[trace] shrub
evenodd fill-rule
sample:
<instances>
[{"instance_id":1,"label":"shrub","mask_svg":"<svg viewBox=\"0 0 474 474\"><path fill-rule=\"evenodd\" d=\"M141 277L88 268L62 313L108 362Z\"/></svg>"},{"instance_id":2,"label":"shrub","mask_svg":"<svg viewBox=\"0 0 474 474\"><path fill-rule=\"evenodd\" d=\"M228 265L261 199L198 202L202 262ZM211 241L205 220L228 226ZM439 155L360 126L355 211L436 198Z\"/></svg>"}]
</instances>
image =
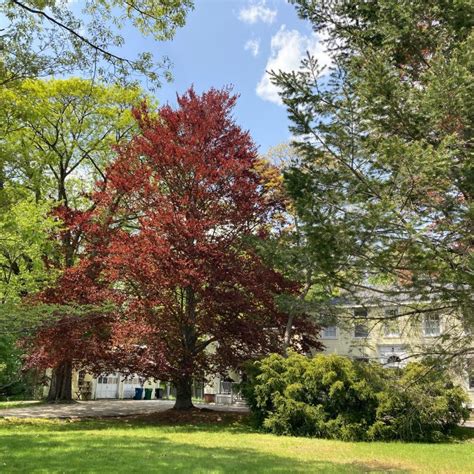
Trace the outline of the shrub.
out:
<instances>
[{"instance_id":1,"label":"shrub","mask_svg":"<svg viewBox=\"0 0 474 474\"><path fill-rule=\"evenodd\" d=\"M448 373L441 368L434 369L418 363L411 363L401 373L397 384L389 384L386 390L378 394L379 402L376 413L376 421L367 434L370 439L394 439L418 441L438 441L445 438L463 419L467 419L469 415L469 410L463 406L467 400L464 390L460 387L454 386Z\"/></svg>"},{"instance_id":2,"label":"shrub","mask_svg":"<svg viewBox=\"0 0 474 474\"><path fill-rule=\"evenodd\" d=\"M333 438L345 440L383 439L420 440L436 441L447 435L468 414L463 407L465 395L462 389L452 385L446 372L442 370L430 371L423 364L411 364L404 370L383 369L379 364L358 362L337 355L319 355L309 358L291 352L287 358L274 354L260 361L246 365L246 379L242 384L242 391L259 426L275 434Z\"/></svg>"}]
</instances>

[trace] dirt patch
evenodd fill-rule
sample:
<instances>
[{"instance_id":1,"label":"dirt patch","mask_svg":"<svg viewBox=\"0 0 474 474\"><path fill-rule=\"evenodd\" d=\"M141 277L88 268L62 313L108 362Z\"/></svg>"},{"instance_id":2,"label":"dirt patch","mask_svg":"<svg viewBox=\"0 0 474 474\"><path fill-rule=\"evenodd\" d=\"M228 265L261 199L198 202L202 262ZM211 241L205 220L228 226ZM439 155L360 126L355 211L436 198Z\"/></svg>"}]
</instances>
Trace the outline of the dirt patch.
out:
<instances>
[{"instance_id":1,"label":"dirt patch","mask_svg":"<svg viewBox=\"0 0 474 474\"><path fill-rule=\"evenodd\" d=\"M177 410L171 409L151 414L127 416L126 418L130 420L142 421L148 423L168 425L178 425L191 424L195 425L206 424L229 424L237 422L242 422L248 419L248 413L221 411L203 408L194 408L189 410Z\"/></svg>"}]
</instances>

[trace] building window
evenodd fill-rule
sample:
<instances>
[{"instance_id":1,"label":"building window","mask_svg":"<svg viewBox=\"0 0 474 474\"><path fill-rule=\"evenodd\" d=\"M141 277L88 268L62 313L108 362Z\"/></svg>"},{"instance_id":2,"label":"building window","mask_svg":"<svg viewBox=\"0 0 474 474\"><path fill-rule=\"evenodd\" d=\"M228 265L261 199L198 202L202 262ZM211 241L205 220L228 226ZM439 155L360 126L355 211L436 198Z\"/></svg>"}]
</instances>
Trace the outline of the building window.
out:
<instances>
[{"instance_id":1,"label":"building window","mask_svg":"<svg viewBox=\"0 0 474 474\"><path fill-rule=\"evenodd\" d=\"M367 319L368 313L367 309L363 308L358 308L354 310L354 317L356 321L354 328L354 338L366 338L369 334L367 322L358 322L361 320Z\"/></svg>"},{"instance_id":2,"label":"building window","mask_svg":"<svg viewBox=\"0 0 474 474\"><path fill-rule=\"evenodd\" d=\"M404 366L406 363L407 355L405 346L401 345L385 346L378 346L378 350L381 364L388 368L396 368Z\"/></svg>"},{"instance_id":3,"label":"building window","mask_svg":"<svg viewBox=\"0 0 474 474\"><path fill-rule=\"evenodd\" d=\"M400 337L399 321L397 317L399 311L395 308L396 309L385 309L385 316L387 319L384 324L384 337Z\"/></svg>"},{"instance_id":4,"label":"building window","mask_svg":"<svg viewBox=\"0 0 474 474\"><path fill-rule=\"evenodd\" d=\"M324 327L322 333L322 338L325 339L336 339L337 337L337 327L335 326L326 326L328 327Z\"/></svg>"},{"instance_id":5,"label":"building window","mask_svg":"<svg viewBox=\"0 0 474 474\"><path fill-rule=\"evenodd\" d=\"M107 375L103 375L98 377L98 383L101 384L117 384L118 382L118 377L114 376Z\"/></svg>"},{"instance_id":6,"label":"building window","mask_svg":"<svg viewBox=\"0 0 474 474\"><path fill-rule=\"evenodd\" d=\"M387 358L387 365L392 365L390 366L397 365L400 363L401 363L401 358L397 355L392 355Z\"/></svg>"},{"instance_id":7,"label":"building window","mask_svg":"<svg viewBox=\"0 0 474 474\"><path fill-rule=\"evenodd\" d=\"M232 379L226 378L228 379L221 379L220 384L220 394L231 394L232 392L232 388L234 383Z\"/></svg>"},{"instance_id":8,"label":"building window","mask_svg":"<svg viewBox=\"0 0 474 474\"><path fill-rule=\"evenodd\" d=\"M423 324L423 335L429 337L434 337L440 335L440 319L439 315L428 315L424 317Z\"/></svg>"},{"instance_id":9,"label":"building window","mask_svg":"<svg viewBox=\"0 0 474 474\"><path fill-rule=\"evenodd\" d=\"M471 375L470 373L469 380L469 389L473 389L474 391L474 373L472 373Z\"/></svg>"}]
</instances>

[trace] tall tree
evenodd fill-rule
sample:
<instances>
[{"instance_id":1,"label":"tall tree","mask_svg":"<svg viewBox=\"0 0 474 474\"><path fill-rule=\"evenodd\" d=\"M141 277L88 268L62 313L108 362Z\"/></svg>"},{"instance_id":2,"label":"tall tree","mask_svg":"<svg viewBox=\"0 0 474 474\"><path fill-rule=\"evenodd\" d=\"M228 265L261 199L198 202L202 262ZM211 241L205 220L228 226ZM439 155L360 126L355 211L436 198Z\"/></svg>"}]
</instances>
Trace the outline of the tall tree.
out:
<instances>
[{"instance_id":1,"label":"tall tree","mask_svg":"<svg viewBox=\"0 0 474 474\"><path fill-rule=\"evenodd\" d=\"M88 197L96 180L104 178L103 172L113 153L113 146L130 137L134 131L134 121L131 115L131 108L139 103L143 97L140 89L131 87L109 86L93 84L78 77L64 80L30 80L22 83L14 99L10 100L9 107L15 110L17 121L17 131L8 135L7 141L15 144L5 168L11 179L16 179L28 186L39 200L44 198L56 201L57 213L68 223L75 213L86 210L89 204ZM66 228L63 237L64 266L72 266L78 247L78 235L72 236Z\"/></svg>"},{"instance_id":2,"label":"tall tree","mask_svg":"<svg viewBox=\"0 0 474 474\"><path fill-rule=\"evenodd\" d=\"M118 303L122 327L129 327L121 343L117 342L112 351L117 354L116 369L121 369L120 348L131 341L143 353L133 370L147 376L172 380L177 389L176 409L192 408L191 393L193 377L202 376L207 372L235 367L244 360L273 350L280 351L286 318L277 308L274 299L277 294L294 289L293 285L263 263L251 246L251 237L263 234L278 203L266 193L255 167L257 156L251 138L232 121L231 112L237 98L225 90L212 90L198 97L192 89L178 99L178 108L162 107L155 119L144 106L136 111L140 133L127 144L120 147L118 157L108 170L104 187L95 197L96 207L88 235L90 261L80 263L85 275L93 268L101 268L95 281L106 282L114 294L106 296ZM310 321L301 319L296 331L301 336L295 344L301 350L307 349L317 331ZM76 282L78 269L72 268L75 277L69 279L65 274L64 285L69 281Z\"/></svg>"},{"instance_id":3,"label":"tall tree","mask_svg":"<svg viewBox=\"0 0 474 474\"><path fill-rule=\"evenodd\" d=\"M302 19L309 20L316 31L322 32L334 64L325 72L312 56L304 60L299 71L273 73L273 80L281 89L281 95L289 114L299 156L285 174L287 188L293 199L309 245L313 249L311 267L325 273L335 287L352 293L355 301L360 290L375 287L375 302L382 304L401 298L409 302L420 301L399 314L417 315L428 310L440 310L454 318L461 316L466 327L472 328L474 317L472 298L472 197L473 193L472 124L473 111L472 2L374 0L330 3L315 1L293 0ZM444 344L450 337L451 356L472 352L472 342L464 331L442 335ZM429 350L438 351L434 344Z\"/></svg>"},{"instance_id":4,"label":"tall tree","mask_svg":"<svg viewBox=\"0 0 474 474\"><path fill-rule=\"evenodd\" d=\"M50 215L50 206L46 203L36 203L33 196L11 183L7 183L0 191L0 393L9 393L16 388L25 388L22 383L24 377L21 370L23 351L16 347L19 338L25 334L25 327L33 327L33 320L39 319L28 314L30 322L23 312L14 309L24 296L32 295L54 282L55 272L48 270L44 255L54 252L54 243L50 238L58 224Z\"/></svg>"},{"instance_id":5,"label":"tall tree","mask_svg":"<svg viewBox=\"0 0 474 474\"><path fill-rule=\"evenodd\" d=\"M27 80L13 88L1 90L0 95L6 98L4 112L11 120L9 131L2 140L5 144L2 165L3 173L8 182L15 182L31 195L39 203L50 202L57 218L61 219L62 227L58 233L60 244L57 252L49 257L50 262L58 269L70 268L76 261L81 247L81 228L77 226L73 229L71 225L86 215L92 205L89 195L96 180L104 178L104 171L113 154L113 146L132 136L135 130L131 109L143 99L140 89L131 87L107 86L77 78L63 80ZM53 400L71 398L70 388L63 393L55 388L70 386L72 366L69 360L64 360L54 373L49 398ZM56 376L60 373L70 381L56 381ZM58 343L67 346L68 342L61 338Z\"/></svg>"},{"instance_id":6,"label":"tall tree","mask_svg":"<svg viewBox=\"0 0 474 474\"><path fill-rule=\"evenodd\" d=\"M266 239L257 241L257 247L264 260L290 280L300 283L297 291L279 296L278 301L279 306L288 315L283 340L283 345L285 349L291 346L291 342L294 336L295 319L311 316L314 322L320 325L329 325L332 321L331 313L333 308L329 305L330 285L326 275L313 266L314 260L313 252L318 251L309 245L298 215L286 189L283 176L284 171L292 159L296 159L297 151L289 144L282 143L269 149L267 153L255 164L267 193L272 195L278 202L282 203L280 212L276 214L272 220L272 227Z\"/></svg>"}]
</instances>

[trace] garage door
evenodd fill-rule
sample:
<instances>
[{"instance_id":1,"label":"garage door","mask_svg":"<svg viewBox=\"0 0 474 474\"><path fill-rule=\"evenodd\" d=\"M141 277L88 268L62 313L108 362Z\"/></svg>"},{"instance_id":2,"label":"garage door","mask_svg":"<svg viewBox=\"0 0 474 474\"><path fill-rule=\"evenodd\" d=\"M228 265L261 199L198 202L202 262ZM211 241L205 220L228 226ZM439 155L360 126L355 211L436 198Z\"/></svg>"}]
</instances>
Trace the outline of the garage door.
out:
<instances>
[{"instance_id":1,"label":"garage door","mask_svg":"<svg viewBox=\"0 0 474 474\"><path fill-rule=\"evenodd\" d=\"M118 386L119 378L117 374L111 375L105 375L98 377L96 388L95 398L118 398Z\"/></svg>"}]
</instances>

